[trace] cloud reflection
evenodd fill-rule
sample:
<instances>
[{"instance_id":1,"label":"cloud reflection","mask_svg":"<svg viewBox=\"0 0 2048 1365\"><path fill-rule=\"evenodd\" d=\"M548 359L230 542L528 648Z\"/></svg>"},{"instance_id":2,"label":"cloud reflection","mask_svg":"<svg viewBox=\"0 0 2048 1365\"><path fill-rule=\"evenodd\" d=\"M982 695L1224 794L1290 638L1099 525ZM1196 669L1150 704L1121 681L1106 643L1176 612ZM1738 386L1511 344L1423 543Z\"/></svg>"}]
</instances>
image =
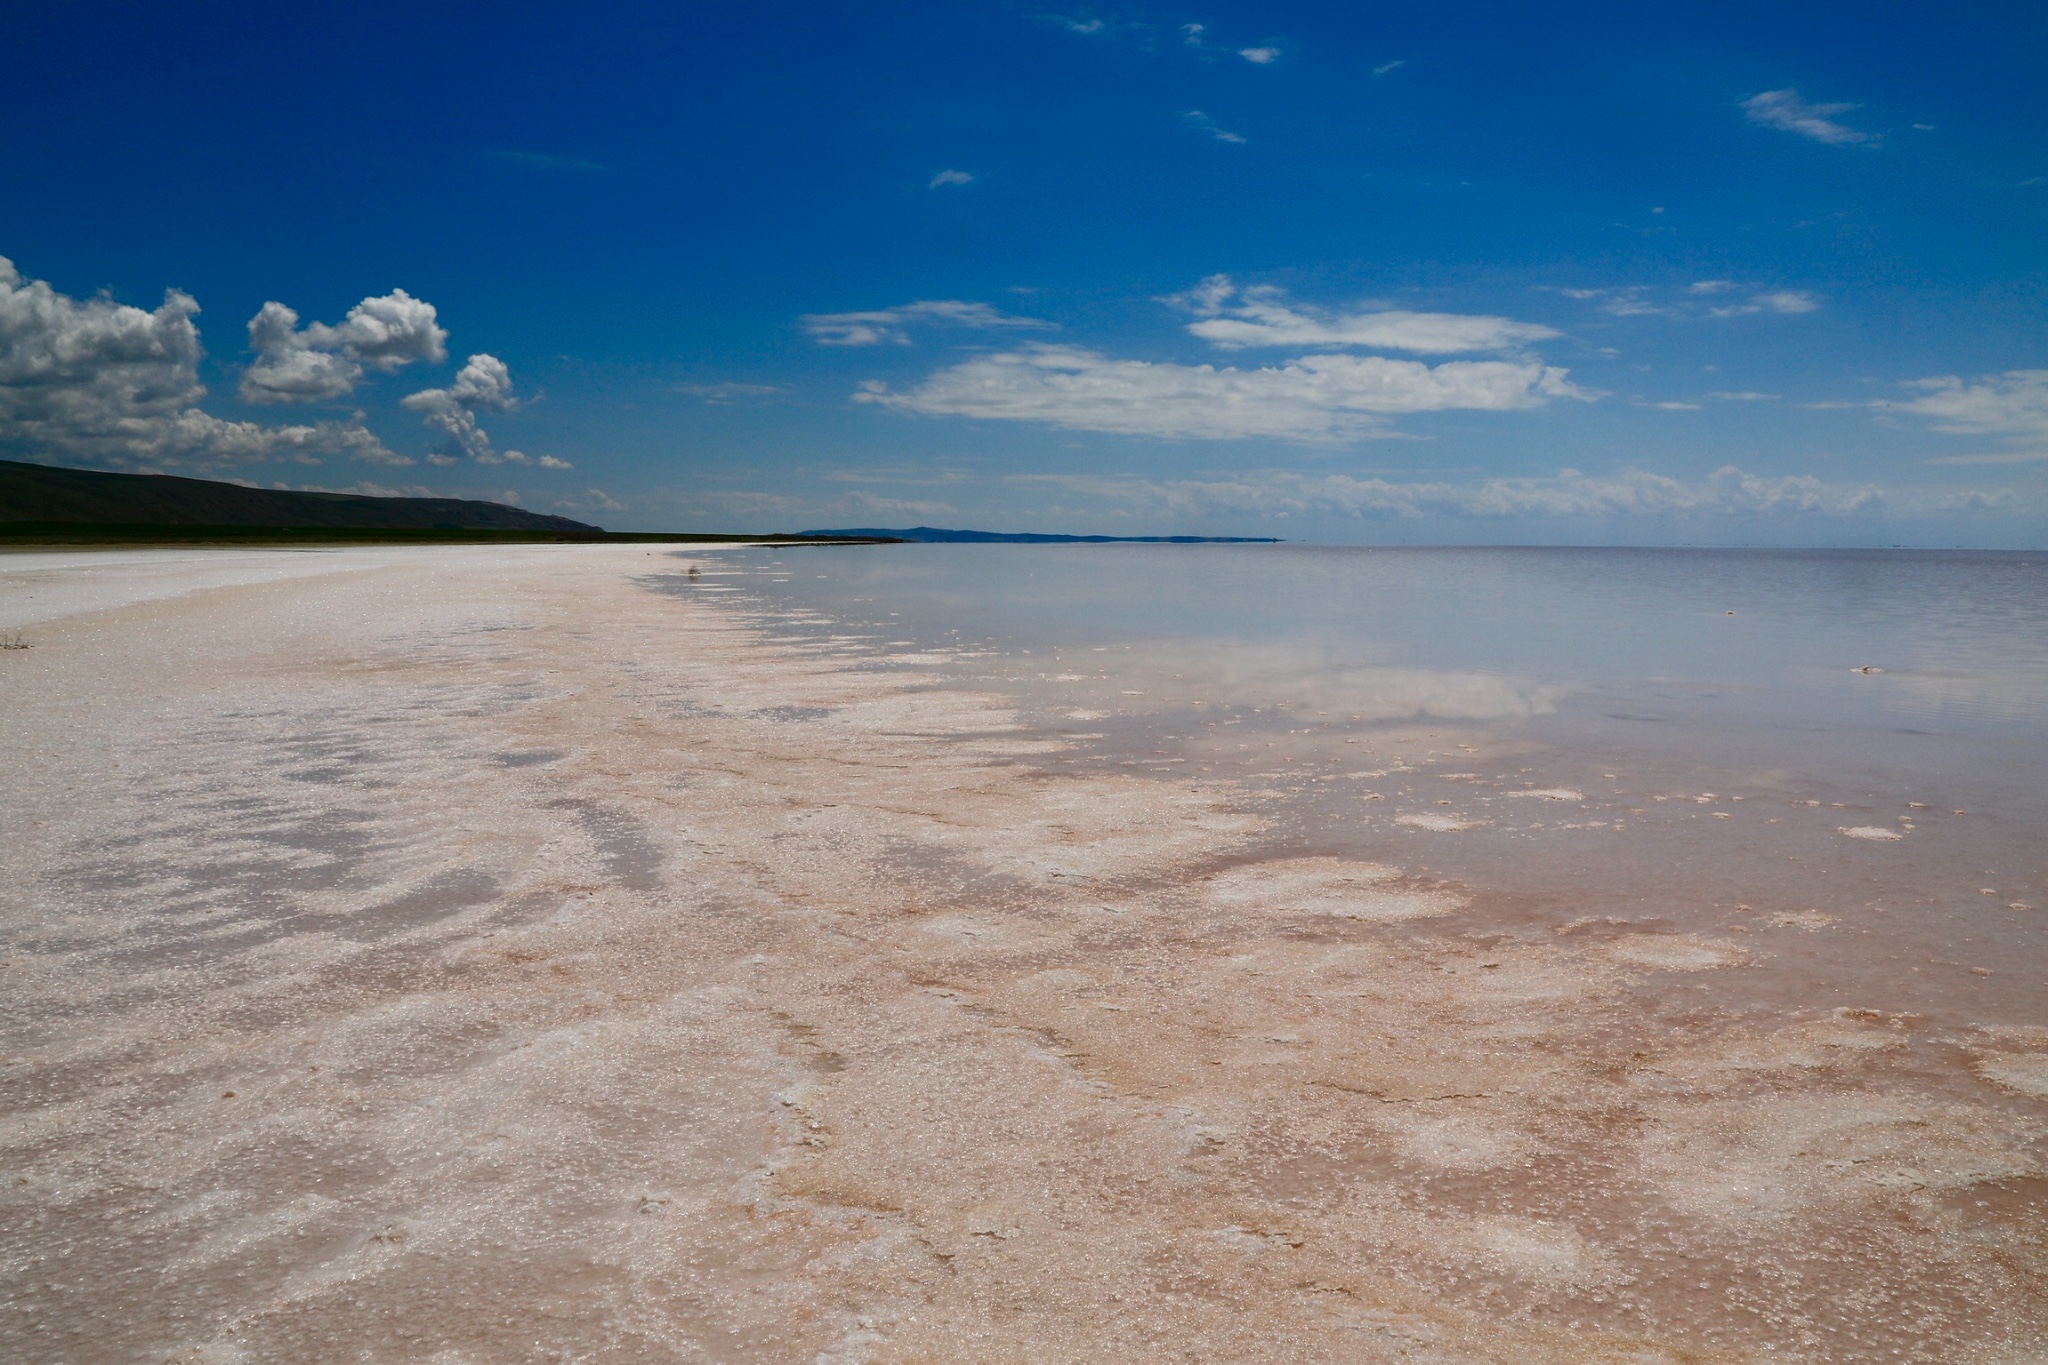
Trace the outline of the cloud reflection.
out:
<instances>
[{"instance_id":1,"label":"cloud reflection","mask_svg":"<svg viewBox=\"0 0 2048 1365\"><path fill-rule=\"evenodd\" d=\"M1028 700L1039 705L1070 705L1125 714L1155 714L1198 704L1230 708L1287 707L1336 719L1381 722L1424 720L1471 722L1506 720L1551 713L1573 688L1500 673L1381 666L1337 660L1315 646L1244 643L1191 637L1097 650L1089 647L1059 649L1052 661L1011 656L1006 684L1020 689ZM1026 662L1040 666L1027 672L1015 666Z\"/></svg>"}]
</instances>

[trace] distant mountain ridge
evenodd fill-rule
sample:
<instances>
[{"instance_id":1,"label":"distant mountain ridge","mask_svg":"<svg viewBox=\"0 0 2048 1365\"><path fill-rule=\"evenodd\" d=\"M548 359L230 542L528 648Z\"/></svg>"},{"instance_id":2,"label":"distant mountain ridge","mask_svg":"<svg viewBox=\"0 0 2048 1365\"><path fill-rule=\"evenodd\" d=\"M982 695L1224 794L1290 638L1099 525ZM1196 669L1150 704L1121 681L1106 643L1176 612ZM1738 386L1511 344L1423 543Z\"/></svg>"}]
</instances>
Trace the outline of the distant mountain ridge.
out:
<instances>
[{"instance_id":1,"label":"distant mountain ridge","mask_svg":"<svg viewBox=\"0 0 2048 1365\"><path fill-rule=\"evenodd\" d=\"M166 475L141 475L63 468L0 459L0 528L11 522L279 528L547 531L596 533L603 528L565 518L481 500L397 497L258 489L223 482Z\"/></svg>"},{"instance_id":2,"label":"distant mountain ridge","mask_svg":"<svg viewBox=\"0 0 2048 1365\"><path fill-rule=\"evenodd\" d=\"M887 529L869 528L805 531L797 534L814 537L862 537L887 538L916 543L1008 543L1031 544L1099 543L1156 543L1179 544L1210 543L1280 543L1280 537L1186 536L1125 536L1030 533L1005 533L969 530L953 530L921 526L907 529Z\"/></svg>"}]
</instances>

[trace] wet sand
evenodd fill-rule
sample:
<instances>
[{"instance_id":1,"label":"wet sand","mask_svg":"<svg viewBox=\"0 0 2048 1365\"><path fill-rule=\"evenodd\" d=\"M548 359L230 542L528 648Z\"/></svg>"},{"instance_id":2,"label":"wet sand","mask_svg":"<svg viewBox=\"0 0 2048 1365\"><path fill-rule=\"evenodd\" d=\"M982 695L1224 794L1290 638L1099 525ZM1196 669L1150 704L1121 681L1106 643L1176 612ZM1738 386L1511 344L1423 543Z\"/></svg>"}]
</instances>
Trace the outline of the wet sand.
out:
<instances>
[{"instance_id":1,"label":"wet sand","mask_svg":"<svg viewBox=\"0 0 2048 1365\"><path fill-rule=\"evenodd\" d=\"M1829 911L1784 909L1737 926L1529 901L1508 868L1454 876L1423 861L1461 816L1380 808L1418 852L1408 863L1302 846L1250 781L1226 771L1075 764L1073 747L998 694L938 686L928 670L785 634L676 587L681 560L627 546L34 557L0 560L0 610L33 648L0 652L5 1194L0 1216L0 1346L16 1361L647 1360L2039 1361L2048 1351L2048 1181L2042 1169L2048 1024L1745 992L1733 983L1830 927ZM1543 786L1516 810L1582 794Z\"/></svg>"}]
</instances>

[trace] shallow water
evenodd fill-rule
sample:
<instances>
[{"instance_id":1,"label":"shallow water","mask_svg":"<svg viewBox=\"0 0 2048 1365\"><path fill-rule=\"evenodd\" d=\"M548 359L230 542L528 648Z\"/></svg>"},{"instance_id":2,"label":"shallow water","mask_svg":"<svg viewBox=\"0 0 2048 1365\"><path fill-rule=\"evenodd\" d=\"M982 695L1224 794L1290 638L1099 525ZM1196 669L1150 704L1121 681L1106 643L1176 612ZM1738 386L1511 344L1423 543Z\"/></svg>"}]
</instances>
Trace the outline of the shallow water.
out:
<instances>
[{"instance_id":1,"label":"shallow water","mask_svg":"<svg viewBox=\"0 0 2048 1365\"><path fill-rule=\"evenodd\" d=\"M2048 901L2048 554L2007 553L1153 546L912 546L818 550L738 550L694 557L700 575L678 588L725 602L786 639L943 670L949 683L1013 696L1032 725L1076 744L1063 763L1248 779L1258 788L1277 850L1381 859L1490 893L1500 911L1762 935L1773 941L1717 997L1910 1010L1955 1024L2037 1024L2048 965L2042 908Z\"/></svg>"}]
</instances>

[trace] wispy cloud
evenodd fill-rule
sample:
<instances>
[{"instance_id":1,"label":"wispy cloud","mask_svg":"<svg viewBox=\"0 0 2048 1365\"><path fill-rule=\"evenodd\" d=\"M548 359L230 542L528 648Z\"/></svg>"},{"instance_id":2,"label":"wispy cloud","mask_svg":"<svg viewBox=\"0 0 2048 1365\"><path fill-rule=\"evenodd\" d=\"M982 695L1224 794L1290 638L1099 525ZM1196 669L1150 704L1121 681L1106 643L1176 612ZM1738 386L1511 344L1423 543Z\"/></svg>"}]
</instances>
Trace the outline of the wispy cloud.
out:
<instances>
[{"instance_id":1,"label":"wispy cloud","mask_svg":"<svg viewBox=\"0 0 2048 1365\"><path fill-rule=\"evenodd\" d=\"M696 495L705 505L735 519L759 517L788 519L784 524L815 527L841 527L904 524L904 518L916 520L959 515L959 508L941 501L894 498L859 490L823 498L766 490L730 490Z\"/></svg>"},{"instance_id":2,"label":"wispy cloud","mask_svg":"<svg viewBox=\"0 0 2048 1365\"><path fill-rule=\"evenodd\" d=\"M2002 466L2048 462L2048 447L2033 449L2017 449L1931 458L1925 462L1931 465L1950 466Z\"/></svg>"},{"instance_id":3,"label":"wispy cloud","mask_svg":"<svg viewBox=\"0 0 2048 1365\"><path fill-rule=\"evenodd\" d=\"M1597 303L1603 312L1617 316L1664 315L1677 311L1653 300L1648 289L1642 286L1623 286L1610 288L1562 288L1557 291L1566 297L1583 302Z\"/></svg>"},{"instance_id":4,"label":"wispy cloud","mask_svg":"<svg viewBox=\"0 0 2048 1365\"><path fill-rule=\"evenodd\" d=\"M984 303L953 300L921 300L893 308L873 311L803 315L798 321L807 333L822 345L865 346L883 343L909 345L908 327L919 323L979 329L1057 329L1055 324L1036 319L1004 314Z\"/></svg>"},{"instance_id":5,"label":"wispy cloud","mask_svg":"<svg viewBox=\"0 0 2048 1365\"><path fill-rule=\"evenodd\" d=\"M576 158L551 154L517 150L494 150L487 154L494 159L519 165L532 169L550 171L596 172L605 169L601 164Z\"/></svg>"},{"instance_id":6,"label":"wispy cloud","mask_svg":"<svg viewBox=\"0 0 2048 1365\"><path fill-rule=\"evenodd\" d=\"M854 399L900 412L1039 423L1064 428L1163 438L1206 440L1269 437L1319 444L1386 434L1387 420L1394 415L1455 409L1505 411L1540 407L1553 398L1591 398L1568 381L1566 370L1533 362L1448 362L1437 366L1376 356L1314 355L1259 369L1219 368L1119 359L1080 347L1040 345L1018 351L989 354L937 372L912 390L897 392L874 380L864 385Z\"/></svg>"},{"instance_id":7,"label":"wispy cloud","mask_svg":"<svg viewBox=\"0 0 2048 1365\"><path fill-rule=\"evenodd\" d=\"M423 485L394 486L367 480L360 480L352 484L339 487L319 484L301 483L293 485L278 481L272 486L282 491L349 494L376 497L399 497L422 498L436 496L434 491ZM225 480L246 487L261 486L246 480L231 479Z\"/></svg>"},{"instance_id":8,"label":"wispy cloud","mask_svg":"<svg viewBox=\"0 0 2048 1365\"><path fill-rule=\"evenodd\" d=\"M1596 303L1602 311L1614 316L1653 316L1724 319L1761 314L1796 315L1818 311L1823 305L1821 298L1808 290L1767 290L1729 280L1716 279L1693 282L1680 298L1643 286L1623 286L1603 288L1559 288L1556 292L1574 300ZM1751 292L1743 299L1716 304L1708 302L1748 288Z\"/></svg>"},{"instance_id":9,"label":"wispy cloud","mask_svg":"<svg viewBox=\"0 0 2048 1365\"><path fill-rule=\"evenodd\" d=\"M824 471L819 477L825 481L839 483L892 485L936 485L957 484L968 481L971 477L965 470L914 466L859 469L842 468Z\"/></svg>"},{"instance_id":10,"label":"wispy cloud","mask_svg":"<svg viewBox=\"0 0 2048 1365\"><path fill-rule=\"evenodd\" d=\"M1871 406L1928 420L1936 430L1949 433L2000 437L2009 444L2005 451L1942 458L1936 463L1961 464L2004 464L2048 460L2048 370L2012 370L1970 383L1955 375L1911 380L1906 386L1920 395L1907 401L1881 400Z\"/></svg>"},{"instance_id":11,"label":"wispy cloud","mask_svg":"<svg viewBox=\"0 0 2048 1365\"><path fill-rule=\"evenodd\" d=\"M1936 503L1940 510L1962 512L1994 512L2011 510L2018 505L2019 499L2012 488L1995 490L1982 490L1972 489L1944 495Z\"/></svg>"},{"instance_id":12,"label":"wispy cloud","mask_svg":"<svg viewBox=\"0 0 2048 1365\"><path fill-rule=\"evenodd\" d=\"M1636 405L1671 411L1702 411L1708 403L1723 403L1732 402L1747 403L1777 401L1782 395L1752 391L1713 391L1699 395L1695 398L1657 401L1640 401Z\"/></svg>"},{"instance_id":13,"label":"wispy cloud","mask_svg":"<svg viewBox=\"0 0 2048 1365\"><path fill-rule=\"evenodd\" d=\"M1708 316L1718 318L1724 318L1764 313L1796 315L1818 311L1822 305L1819 299L1809 291L1793 290L1782 290L1759 293L1742 302L1709 309Z\"/></svg>"},{"instance_id":14,"label":"wispy cloud","mask_svg":"<svg viewBox=\"0 0 2048 1365\"><path fill-rule=\"evenodd\" d=\"M1220 348L1350 346L1434 354L1505 350L1561 335L1554 328L1495 316L1379 310L1350 313L1329 313L1288 302L1284 291L1270 286L1237 287L1226 274L1208 276L1193 289L1164 301L1198 315L1186 330Z\"/></svg>"},{"instance_id":15,"label":"wispy cloud","mask_svg":"<svg viewBox=\"0 0 2048 1365\"><path fill-rule=\"evenodd\" d=\"M548 505L555 511L575 515L588 515L599 512L624 512L632 510L628 504L614 497L601 488L591 487L580 493L560 493L550 490Z\"/></svg>"},{"instance_id":16,"label":"wispy cloud","mask_svg":"<svg viewBox=\"0 0 2048 1365\"><path fill-rule=\"evenodd\" d=\"M1050 483L1081 494L1129 504L1154 514L1373 518L1559 516L1593 517L1764 514L1852 514L1882 507L1885 493L1877 486L1830 484L1810 475L1762 476L1728 465L1700 480L1683 480L1638 469L1624 469L1611 476L1590 476L1569 468L1547 478L1492 479L1466 483L1443 481L1409 482L1282 470L1254 471L1235 476L1163 481L1113 477L1056 475L1018 476L1019 481Z\"/></svg>"},{"instance_id":17,"label":"wispy cloud","mask_svg":"<svg viewBox=\"0 0 2048 1365\"><path fill-rule=\"evenodd\" d=\"M675 386L675 391L696 397L708 404L725 405L764 400L783 391L780 386L734 382L721 382L712 384L680 384Z\"/></svg>"},{"instance_id":18,"label":"wispy cloud","mask_svg":"<svg viewBox=\"0 0 2048 1365\"><path fill-rule=\"evenodd\" d=\"M1239 49L1237 55L1248 62L1258 65L1269 65L1278 61L1283 54L1282 49L1275 46L1254 46Z\"/></svg>"},{"instance_id":19,"label":"wispy cloud","mask_svg":"<svg viewBox=\"0 0 2048 1365\"><path fill-rule=\"evenodd\" d=\"M1876 144L1877 137L1834 121L1834 117L1862 106L1854 103L1807 103L1795 88L1787 88L1758 94L1740 102L1748 120L1758 125L1792 133L1831 145Z\"/></svg>"},{"instance_id":20,"label":"wispy cloud","mask_svg":"<svg viewBox=\"0 0 2048 1365\"><path fill-rule=\"evenodd\" d=\"M1216 124L1212 118L1201 110L1191 110L1182 116L1185 122L1192 127L1208 134L1217 140L1226 143L1242 145L1247 143L1247 139L1239 134L1225 130Z\"/></svg>"},{"instance_id":21,"label":"wispy cloud","mask_svg":"<svg viewBox=\"0 0 2048 1365\"><path fill-rule=\"evenodd\" d=\"M976 178L971 172L955 169L946 169L938 172L929 180L928 188L935 190L945 186L973 184Z\"/></svg>"},{"instance_id":22,"label":"wispy cloud","mask_svg":"<svg viewBox=\"0 0 2048 1365\"><path fill-rule=\"evenodd\" d=\"M1396 59L1371 68L1371 75L1375 78L1382 77L1406 65L1408 59Z\"/></svg>"}]
</instances>

